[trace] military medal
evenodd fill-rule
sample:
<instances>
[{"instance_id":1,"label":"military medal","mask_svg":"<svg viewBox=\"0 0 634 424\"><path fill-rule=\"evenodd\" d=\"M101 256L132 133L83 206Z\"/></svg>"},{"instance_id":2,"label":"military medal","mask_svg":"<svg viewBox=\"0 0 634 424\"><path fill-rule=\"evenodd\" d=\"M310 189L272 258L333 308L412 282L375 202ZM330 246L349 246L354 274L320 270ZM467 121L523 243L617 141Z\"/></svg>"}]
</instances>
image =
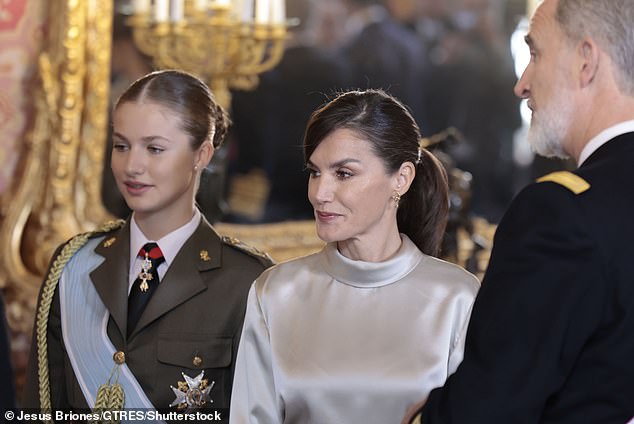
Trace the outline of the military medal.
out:
<instances>
[{"instance_id":1,"label":"military medal","mask_svg":"<svg viewBox=\"0 0 634 424\"><path fill-rule=\"evenodd\" d=\"M141 271L137 277L142 280L139 287L142 292L146 292L149 288L149 286L147 282L153 280L153 275L149 272L152 268L152 263L147 252L146 253L141 267Z\"/></svg>"},{"instance_id":2,"label":"military medal","mask_svg":"<svg viewBox=\"0 0 634 424\"><path fill-rule=\"evenodd\" d=\"M207 379L203 379L204 375L204 370L200 374L193 378L183 373L181 373L185 381L178 381L178 388L170 386L176 397L174 401L168 406L172 407L175 406L179 410L190 410L202 408L207 402L211 403L214 401L209 398L209 394L215 383L213 380L210 385Z\"/></svg>"}]
</instances>

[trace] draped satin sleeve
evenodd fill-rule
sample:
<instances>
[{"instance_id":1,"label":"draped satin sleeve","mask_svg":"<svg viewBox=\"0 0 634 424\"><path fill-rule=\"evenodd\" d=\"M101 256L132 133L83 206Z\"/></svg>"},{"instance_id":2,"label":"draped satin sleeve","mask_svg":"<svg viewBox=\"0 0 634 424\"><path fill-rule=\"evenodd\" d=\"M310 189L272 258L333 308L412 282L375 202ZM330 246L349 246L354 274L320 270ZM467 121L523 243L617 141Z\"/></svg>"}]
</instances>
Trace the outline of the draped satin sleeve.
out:
<instances>
[{"instance_id":1,"label":"draped satin sleeve","mask_svg":"<svg viewBox=\"0 0 634 424\"><path fill-rule=\"evenodd\" d=\"M256 290L257 286L253 284L248 295L247 308L239 352L238 351L234 380L230 418L230 423L249 423L258 424L283 422L281 401L276 395L272 363L270 334Z\"/></svg>"}]
</instances>

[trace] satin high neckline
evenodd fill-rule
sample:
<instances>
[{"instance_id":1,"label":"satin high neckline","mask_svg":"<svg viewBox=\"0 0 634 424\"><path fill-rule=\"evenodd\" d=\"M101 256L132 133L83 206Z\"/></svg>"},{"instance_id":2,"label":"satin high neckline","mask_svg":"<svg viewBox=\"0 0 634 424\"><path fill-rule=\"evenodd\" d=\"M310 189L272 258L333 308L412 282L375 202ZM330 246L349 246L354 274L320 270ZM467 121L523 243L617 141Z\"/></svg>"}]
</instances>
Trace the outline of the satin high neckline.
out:
<instances>
[{"instance_id":1,"label":"satin high neckline","mask_svg":"<svg viewBox=\"0 0 634 424\"><path fill-rule=\"evenodd\" d=\"M385 261L379 262L369 262L353 260L344 256L338 251L336 243L329 243L324 247L323 264L325 271L338 281L351 286L363 288L373 288L385 286L401 279L415 268L425 256L406 235L401 234L402 243L399 249L393 257Z\"/></svg>"}]
</instances>

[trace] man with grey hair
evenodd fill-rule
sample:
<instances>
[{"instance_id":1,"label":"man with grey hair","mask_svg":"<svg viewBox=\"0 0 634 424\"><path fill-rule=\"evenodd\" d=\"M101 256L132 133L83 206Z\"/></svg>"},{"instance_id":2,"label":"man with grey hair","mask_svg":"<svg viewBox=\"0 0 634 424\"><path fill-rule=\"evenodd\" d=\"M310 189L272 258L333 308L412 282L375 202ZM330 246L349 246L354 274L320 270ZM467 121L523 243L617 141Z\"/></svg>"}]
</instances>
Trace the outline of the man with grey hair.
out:
<instances>
[{"instance_id":1,"label":"man with grey hair","mask_svg":"<svg viewBox=\"0 0 634 424\"><path fill-rule=\"evenodd\" d=\"M404 418L403 423L445 424L454 423L602 423L624 423L634 418L634 278L631 271L634 260L634 65L634 0L544 0L535 12L526 39L531 51L531 61L515 88L516 95L527 99L533 114L528 140L538 154L573 158L578 164L577 171L552 173L525 188L513 202L497 229L491 259L470 319L463 362L442 388L436 389Z\"/></svg>"}]
</instances>

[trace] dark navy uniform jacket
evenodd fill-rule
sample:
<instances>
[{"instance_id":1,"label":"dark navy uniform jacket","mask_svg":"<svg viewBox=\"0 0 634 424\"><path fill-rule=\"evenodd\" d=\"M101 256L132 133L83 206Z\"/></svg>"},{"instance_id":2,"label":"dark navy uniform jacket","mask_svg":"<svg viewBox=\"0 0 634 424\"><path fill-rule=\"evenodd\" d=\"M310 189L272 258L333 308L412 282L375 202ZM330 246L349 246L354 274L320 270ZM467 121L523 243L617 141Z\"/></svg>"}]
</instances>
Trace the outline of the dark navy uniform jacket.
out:
<instances>
[{"instance_id":1,"label":"dark navy uniform jacket","mask_svg":"<svg viewBox=\"0 0 634 424\"><path fill-rule=\"evenodd\" d=\"M441 389L432 390L422 414L423 424L467 423L471 424L578 423L623 424L634 416L634 132L617 137L600 147L573 173L560 174L560 178L530 185L516 197L497 229L490 263L475 303L467 335L464 361Z\"/></svg>"}]
</instances>

